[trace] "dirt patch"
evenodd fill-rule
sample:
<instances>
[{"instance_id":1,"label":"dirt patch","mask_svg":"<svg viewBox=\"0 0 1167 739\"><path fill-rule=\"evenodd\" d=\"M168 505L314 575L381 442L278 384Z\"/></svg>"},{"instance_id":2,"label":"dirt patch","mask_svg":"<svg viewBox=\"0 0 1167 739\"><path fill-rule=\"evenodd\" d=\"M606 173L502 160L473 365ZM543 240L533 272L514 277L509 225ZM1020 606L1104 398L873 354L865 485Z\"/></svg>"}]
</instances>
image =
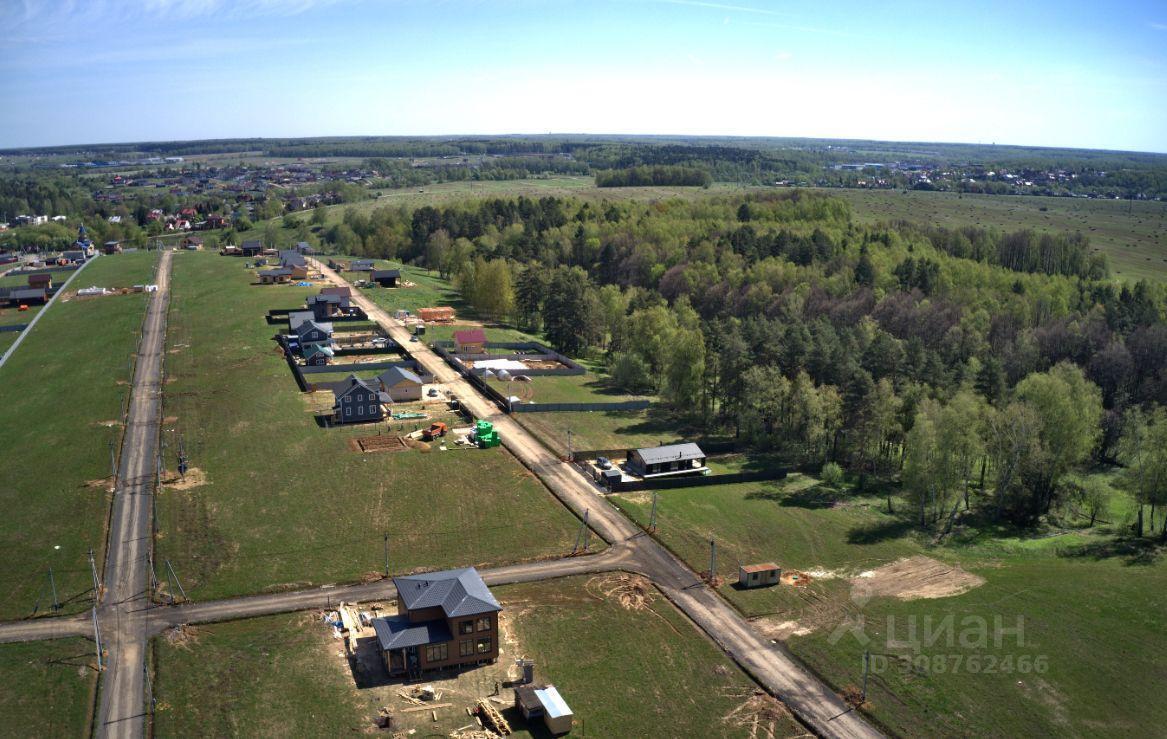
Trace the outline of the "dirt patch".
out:
<instances>
[{"instance_id":1,"label":"dirt patch","mask_svg":"<svg viewBox=\"0 0 1167 739\"><path fill-rule=\"evenodd\" d=\"M780 701L760 690L754 690L721 719L727 726L743 730L751 739L775 739L782 725L792 720L789 711ZM739 694L727 694L728 697L737 697Z\"/></svg>"},{"instance_id":2,"label":"dirt patch","mask_svg":"<svg viewBox=\"0 0 1167 739\"><path fill-rule=\"evenodd\" d=\"M623 608L630 611L646 611L656 599L651 583L644 577L622 573L592 577L586 585L586 590L597 599L614 600Z\"/></svg>"},{"instance_id":3,"label":"dirt patch","mask_svg":"<svg viewBox=\"0 0 1167 739\"><path fill-rule=\"evenodd\" d=\"M871 571L864 572L851 580L853 598L880 596L897 598L903 600L943 598L960 594L986 583L983 577L965 571L958 565L950 565L928 557L920 555L899 560Z\"/></svg>"},{"instance_id":4,"label":"dirt patch","mask_svg":"<svg viewBox=\"0 0 1167 739\"><path fill-rule=\"evenodd\" d=\"M801 587L807 586L815 579L807 573L796 570L783 570L780 575L780 583L783 585Z\"/></svg>"},{"instance_id":5,"label":"dirt patch","mask_svg":"<svg viewBox=\"0 0 1167 739\"><path fill-rule=\"evenodd\" d=\"M194 467L190 467L184 476L180 476L176 471L165 470L162 475L161 482L164 487L176 490L187 490L208 484L205 473L200 468Z\"/></svg>"},{"instance_id":6,"label":"dirt patch","mask_svg":"<svg viewBox=\"0 0 1167 739\"><path fill-rule=\"evenodd\" d=\"M1059 725L1066 726L1070 724L1068 711L1066 705L1067 699L1057 688L1040 677L1031 682L1019 680L1018 685L1027 698L1038 702L1050 710L1054 722Z\"/></svg>"},{"instance_id":7,"label":"dirt patch","mask_svg":"<svg viewBox=\"0 0 1167 739\"><path fill-rule=\"evenodd\" d=\"M114 491L113 479L109 477L104 478L91 480L85 482L85 486L89 488L102 489L109 493Z\"/></svg>"},{"instance_id":8,"label":"dirt patch","mask_svg":"<svg viewBox=\"0 0 1167 739\"><path fill-rule=\"evenodd\" d=\"M120 427L123 425L121 421L114 419L116 420L109 420L94 422L93 425L98 426L109 428Z\"/></svg>"},{"instance_id":9,"label":"dirt patch","mask_svg":"<svg viewBox=\"0 0 1167 739\"><path fill-rule=\"evenodd\" d=\"M750 622L763 637L773 640L784 641L792 636L805 636L814 632L813 628L801 625L799 621L791 620L783 620L773 617L763 617Z\"/></svg>"},{"instance_id":10,"label":"dirt patch","mask_svg":"<svg viewBox=\"0 0 1167 739\"><path fill-rule=\"evenodd\" d=\"M197 627L189 625L179 625L167 630L164 634L164 638L168 644L177 648L185 649L189 651L191 647L198 644L202 633L201 629Z\"/></svg>"},{"instance_id":11,"label":"dirt patch","mask_svg":"<svg viewBox=\"0 0 1167 739\"><path fill-rule=\"evenodd\" d=\"M403 451L409 448L406 443L405 439L399 436L384 435L362 437L349 439L348 443L352 451L367 453L382 452L392 452Z\"/></svg>"}]
</instances>

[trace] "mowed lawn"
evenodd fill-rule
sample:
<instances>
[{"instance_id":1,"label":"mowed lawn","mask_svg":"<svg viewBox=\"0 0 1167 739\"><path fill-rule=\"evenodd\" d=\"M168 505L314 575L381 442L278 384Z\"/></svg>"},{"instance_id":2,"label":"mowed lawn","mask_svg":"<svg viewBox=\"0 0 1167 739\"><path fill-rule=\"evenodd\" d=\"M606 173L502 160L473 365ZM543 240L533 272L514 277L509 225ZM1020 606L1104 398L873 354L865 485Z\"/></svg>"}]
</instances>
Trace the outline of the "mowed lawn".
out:
<instances>
[{"instance_id":1,"label":"mowed lawn","mask_svg":"<svg viewBox=\"0 0 1167 739\"><path fill-rule=\"evenodd\" d=\"M283 328L264 322L267 309L297 306L314 288L252 285L239 260L199 252L176 256L168 341L165 395L167 466L173 469L176 440L181 436L192 466L206 483L185 489L165 488L159 497L158 559L170 559L189 596L202 599L354 580L384 568L384 535L389 534L390 568L393 573L467 565L487 566L564 554L571 549L577 520L504 449L431 451L361 454L350 450L351 438L377 434L377 425L327 429L317 426L310 405L331 405L331 394L311 398L299 392L271 337Z\"/></svg>"},{"instance_id":2,"label":"mowed lawn","mask_svg":"<svg viewBox=\"0 0 1167 739\"><path fill-rule=\"evenodd\" d=\"M0 714L3 734L15 737L87 737L97 677L93 642L79 637L38 642L0 644Z\"/></svg>"},{"instance_id":3,"label":"mowed lawn","mask_svg":"<svg viewBox=\"0 0 1167 739\"><path fill-rule=\"evenodd\" d=\"M823 192L847 200L857 221L865 222L906 220L924 224L954 227L972 225L1003 230L1031 229L1048 232L1080 232L1089 237L1091 245L1107 254L1114 276L1132 281L1142 278L1167 280L1167 202L1134 202L1096 199L964 194L920 191L852 190L831 189Z\"/></svg>"},{"instance_id":4,"label":"mowed lawn","mask_svg":"<svg viewBox=\"0 0 1167 739\"><path fill-rule=\"evenodd\" d=\"M863 650L887 659L869 682L870 713L894 733L931 736L1132 735L1167 721L1167 708L1158 697L1164 680L1162 616L1167 605L1167 564L1161 557L1149 564L1110 545L1109 533L1073 532L1046 538L996 538L986 535L938 548L914 532L911 522L887 513L885 499L824 491L811 476L792 475L783 482L718 486L659 492L657 536L698 571L708 569L710 536L717 541L721 593L764 630L777 625L791 651L837 690L860 684ZM929 599L865 598L854 586L857 576L900 559L920 554L983 577L985 583L962 593ZM736 589L737 565L767 561L809 572L815 579L808 587L783 586L746 591ZM650 495L618 495L619 505L636 521L647 523ZM952 637L928 638L926 628L936 634L947 616L954 617ZM1023 623L1021 639L1004 631L998 644L994 638L996 618L1006 630ZM839 625L856 624L861 617L867 644ZM986 625L987 645L975 644L975 631L962 632L963 624L972 630ZM917 660L907 668L896 657L904 654Z\"/></svg>"},{"instance_id":5,"label":"mowed lawn","mask_svg":"<svg viewBox=\"0 0 1167 739\"><path fill-rule=\"evenodd\" d=\"M53 568L59 598L69 612L89 606L93 584L86 552L93 547L99 565L104 561L105 533L109 505L110 443L120 446L124 403L127 395L132 355L136 352L147 298L143 293L56 301L0 370L4 401L0 406L0 507L6 512L0 525L0 548L6 563L0 570L0 619L29 616L39 603L38 616L47 612L51 603L48 569ZM81 275L92 284L127 284L151 281L158 254L144 252L97 258Z\"/></svg>"},{"instance_id":6,"label":"mowed lawn","mask_svg":"<svg viewBox=\"0 0 1167 739\"><path fill-rule=\"evenodd\" d=\"M734 712L750 700L755 686L725 655L657 593L649 588L650 603L638 610L627 609L606 593L617 583L609 577L568 579L493 588L503 607L502 628L514 638L506 642L500 660L508 663L520 654L536 661L536 678L555 683L577 719L572 735L602 737L749 736L750 710ZM381 705L396 705L397 684L357 690L351 672L337 653L343 649L314 613L275 616L196 627L192 640L177 645L165 635L154 642L158 707L155 723L157 736L185 735L191 732L212 736L337 735L372 731L372 719ZM442 736L470 721L458 697L453 706L438 710L438 723L432 723L429 714L400 714L407 720L420 720L428 730L416 735ZM547 736L541 724L532 732L514 711L501 706L519 737ZM781 715L772 725L776 737L802 733L791 719ZM509 705L513 693L504 687L501 696Z\"/></svg>"}]
</instances>

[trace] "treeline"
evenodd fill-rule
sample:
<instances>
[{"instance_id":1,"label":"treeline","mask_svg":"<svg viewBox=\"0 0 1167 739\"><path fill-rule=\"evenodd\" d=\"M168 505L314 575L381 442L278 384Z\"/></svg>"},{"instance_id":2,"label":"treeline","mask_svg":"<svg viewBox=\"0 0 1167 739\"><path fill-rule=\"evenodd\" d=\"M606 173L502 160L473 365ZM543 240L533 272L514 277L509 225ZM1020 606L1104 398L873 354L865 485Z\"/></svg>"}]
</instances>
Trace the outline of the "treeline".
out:
<instances>
[{"instance_id":1,"label":"treeline","mask_svg":"<svg viewBox=\"0 0 1167 739\"><path fill-rule=\"evenodd\" d=\"M902 233L917 232L926 237L936 249L952 256L1001 266L1013 271L1074 276L1098 281L1108 276L1108 269L1105 255L1100 252L1091 253L1089 239L1081 233L1039 233L1029 229L1006 232L973 226L953 228L918 226L905 222L895 224L895 228Z\"/></svg>"},{"instance_id":2,"label":"treeline","mask_svg":"<svg viewBox=\"0 0 1167 739\"><path fill-rule=\"evenodd\" d=\"M613 380L631 392L656 392L676 413L715 432L727 431L798 463L836 462L860 475L900 479L921 523L942 533L968 488L971 504L994 516L1029 524L1080 494L1071 472L1093 462L1130 464L1131 415L1167 406L1167 290L1154 283L1119 286L1079 267L1085 242L1072 235L1052 237L1043 249L1041 237L935 232L899 225L865 226L852 221L846 205L827 197L795 190L754 196L645 203L516 198L347 214L340 228L357 250L423 264L456 281L482 313L542 332L560 351L606 360ZM977 439L951 436L962 429Z\"/></svg>"},{"instance_id":3,"label":"treeline","mask_svg":"<svg viewBox=\"0 0 1167 739\"><path fill-rule=\"evenodd\" d=\"M712 178L707 171L693 167L675 166L640 166L623 169L600 170L595 173L595 182L598 187L676 186L698 186L705 187L711 184Z\"/></svg>"}]
</instances>

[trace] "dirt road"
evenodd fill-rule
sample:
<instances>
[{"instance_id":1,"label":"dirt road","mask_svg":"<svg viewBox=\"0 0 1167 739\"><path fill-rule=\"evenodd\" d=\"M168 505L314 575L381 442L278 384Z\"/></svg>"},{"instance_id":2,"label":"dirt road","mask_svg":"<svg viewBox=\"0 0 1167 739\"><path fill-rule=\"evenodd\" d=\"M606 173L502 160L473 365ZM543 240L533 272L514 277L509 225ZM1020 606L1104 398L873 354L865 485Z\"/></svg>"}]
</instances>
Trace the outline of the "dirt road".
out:
<instances>
[{"instance_id":1,"label":"dirt road","mask_svg":"<svg viewBox=\"0 0 1167 739\"><path fill-rule=\"evenodd\" d=\"M154 479L161 413L161 382L172 251L163 251L157 272L158 291L152 294L144 324L134 376L113 505L104 574L104 591L98 605L98 619L108 658L100 685L95 730L99 737L141 737L145 730L145 661L149 639L147 618Z\"/></svg>"}]
</instances>

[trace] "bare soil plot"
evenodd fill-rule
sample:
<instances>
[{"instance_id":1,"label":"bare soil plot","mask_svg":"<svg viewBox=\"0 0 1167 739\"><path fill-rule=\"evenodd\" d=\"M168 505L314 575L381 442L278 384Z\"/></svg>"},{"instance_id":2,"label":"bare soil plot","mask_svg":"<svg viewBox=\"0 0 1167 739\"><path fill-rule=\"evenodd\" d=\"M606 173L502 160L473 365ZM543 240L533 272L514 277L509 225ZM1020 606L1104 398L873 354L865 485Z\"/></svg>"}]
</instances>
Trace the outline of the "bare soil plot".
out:
<instances>
[{"instance_id":1,"label":"bare soil plot","mask_svg":"<svg viewBox=\"0 0 1167 739\"><path fill-rule=\"evenodd\" d=\"M893 597L903 600L942 598L958 595L986 583L983 577L966 571L958 565L946 563L919 554L862 573L852 580L853 592L856 596L876 596Z\"/></svg>"}]
</instances>

